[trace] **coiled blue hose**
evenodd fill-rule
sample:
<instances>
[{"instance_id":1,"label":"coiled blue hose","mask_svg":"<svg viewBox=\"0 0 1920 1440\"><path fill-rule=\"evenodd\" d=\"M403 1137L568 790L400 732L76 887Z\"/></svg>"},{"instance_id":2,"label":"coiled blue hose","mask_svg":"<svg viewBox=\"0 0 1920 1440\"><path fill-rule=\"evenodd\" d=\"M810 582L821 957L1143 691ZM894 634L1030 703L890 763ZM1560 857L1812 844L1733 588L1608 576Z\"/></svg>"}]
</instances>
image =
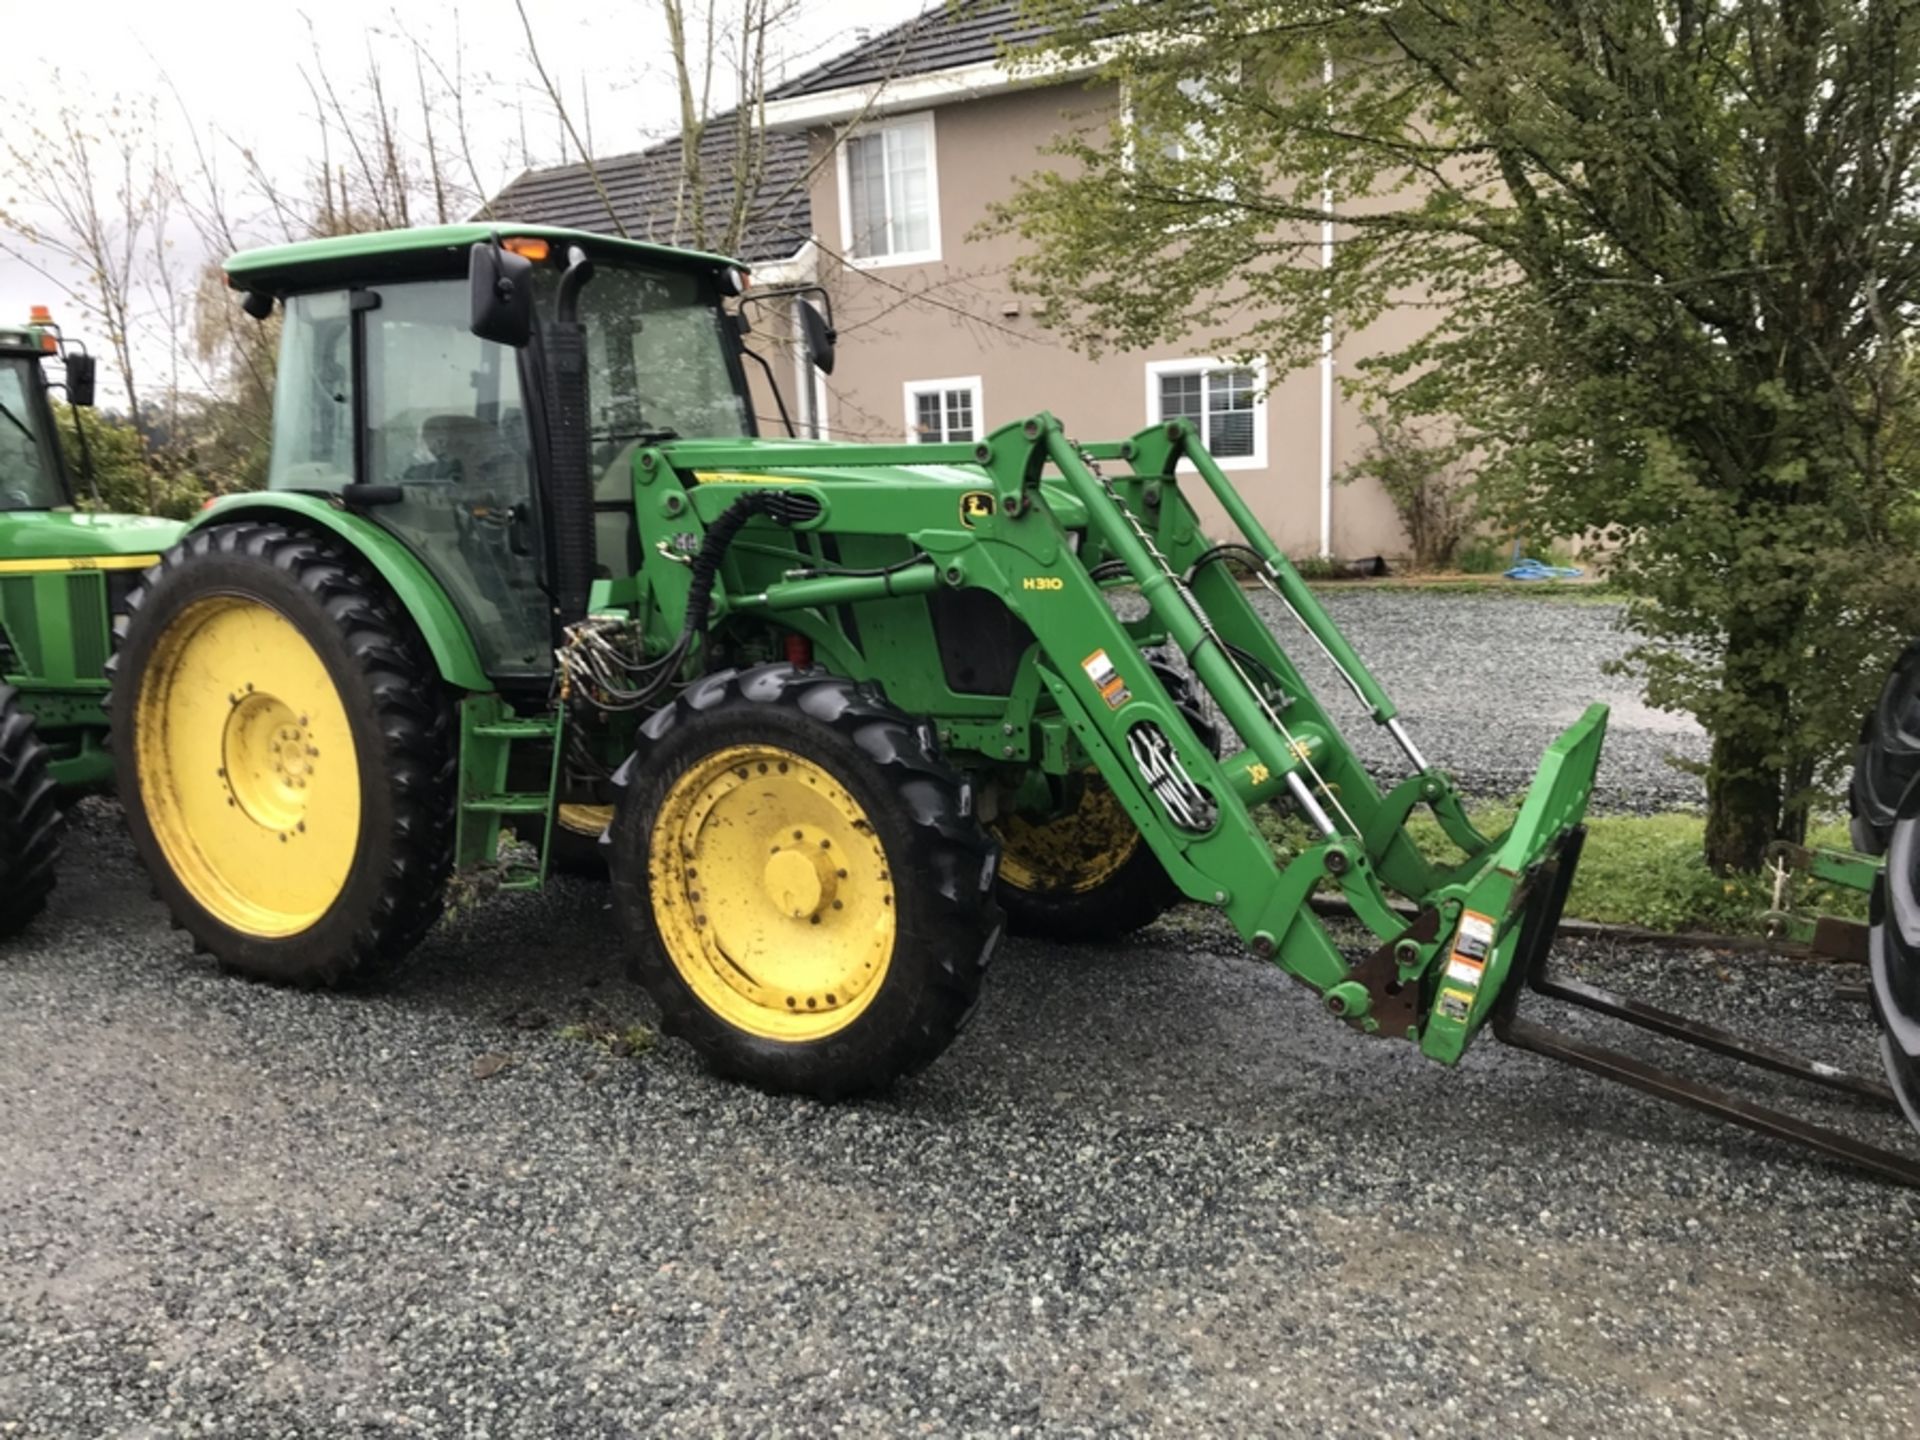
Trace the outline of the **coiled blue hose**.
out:
<instances>
[{"instance_id":1,"label":"coiled blue hose","mask_svg":"<svg viewBox=\"0 0 1920 1440\"><path fill-rule=\"evenodd\" d=\"M1506 579L1520 581L1556 580L1578 578L1584 573L1579 567L1551 566L1531 557L1518 560L1514 566L1503 573Z\"/></svg>"}]
</instances>

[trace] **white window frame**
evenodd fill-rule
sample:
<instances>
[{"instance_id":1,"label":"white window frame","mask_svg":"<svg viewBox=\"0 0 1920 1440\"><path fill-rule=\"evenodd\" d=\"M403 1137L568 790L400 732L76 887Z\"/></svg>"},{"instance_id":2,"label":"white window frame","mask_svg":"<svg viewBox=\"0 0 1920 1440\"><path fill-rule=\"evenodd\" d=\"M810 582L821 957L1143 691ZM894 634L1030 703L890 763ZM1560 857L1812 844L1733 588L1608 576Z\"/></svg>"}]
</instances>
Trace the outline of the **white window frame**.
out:
<instances>
[{"instance_id":1,"label":"white window frame","mask_svg":"<svg viewBox=\"0 0 1920 1440\"><path fill-rule=\"evenodd\" d=\"M908 381L903 384L903 435L908 443L972 443L965 442L921 442L917 432L916 397L930 393L940 393L944 418L946 393L957 390L970 391L974 433L972 440L977 441L985 435L982 377L968 376Z\"/></svg>"},{"instance_id":2,"label":"white window frame","mask_svg":"<svg viewBox=\"0 0 1920 1440\"><path fill-rule=\"evenodd\" d=\"M905 265L938 263L941 258L940 202L937 153L937 135L933 111L922 111L911 114L892 116L848 129L839 136L835 144L840 223L841 253L848 265L861 270ZM851 212L847 141L910 127L924 128L926 135L928 190L928 230L931 248L865 257L855 256Z\"/></svg>"},{"instance_id":3,"label":"white window frame","mask_svg":"<svg viewBox=\"0 0 1920 1440\"><path fill-rule=\"evenodd\" d=\"M1130 88L1122 81L1120 102L1123 128L1122 167L1129 175L1135 172L1138 161L1136 146L1135 117ZM1173 227L1176 233L1228 223L1233 217L1223 214L1198 218ZM1211 92L1206 98L1217 108L1218 95L1206 77L1193 76L1179 78L1176 83L1184 92L1190 83ZM1212 198L1226 204L1239 204L1238 188L1230 184L1220 191L1212 192ZM1192 137L1189 132L1177 138L1175 142L1181 153L1170 158L1177 164L1185 161ZM1229 69L1229 83L1238 83L1239 67L1236 61ZM1189 92L1189 99L1200 99Z\"/></svg>"},{"instance_id":4,"label":"white window frame","mask_svg":"<svg viewBox=\"0 0 1920 1440\"><path fill-rule=\"evenodd\" d=\"M1268 379L1265 359L1241 362L1214 357L1191 357L1148 362L1145 367L1146 413L1149 424L1160 424L1163 418L1160 411L1161 390L1160 379L1164 374L1206 372L1217 370L1250 370L1254 386L1253 414L1253 452L1250 456L1213 457L1223 470L1265 470L1268 462ZM1202 422L1200 439L1204 445L1207 441L1207 426ZM1189 462L1182 460L1181 468L1191 469ZM1203 380L1203 408L1205 390Z\"/></svg>"}]
</instances>

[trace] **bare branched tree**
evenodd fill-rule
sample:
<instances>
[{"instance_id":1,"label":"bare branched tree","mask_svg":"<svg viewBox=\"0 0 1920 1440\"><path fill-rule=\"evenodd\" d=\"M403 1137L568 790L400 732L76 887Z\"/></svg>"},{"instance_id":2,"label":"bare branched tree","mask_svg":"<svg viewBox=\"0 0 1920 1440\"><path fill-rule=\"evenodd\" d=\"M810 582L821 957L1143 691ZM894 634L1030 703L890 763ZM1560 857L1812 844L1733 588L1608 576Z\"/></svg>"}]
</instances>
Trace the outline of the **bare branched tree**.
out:
<instances>
[{"instance_id":1,"label":"bare branched tree","mask_svg":"<svg viewBox=\"0 0 1920 1440\"><path fill-rule=\"evenodd\" d=\"M624 239L627 232L602 180L589 143L583 139L575 125L561 89L555 82L541 58L533 27L523 0L515 0L515 7L521 21L526 41L526 53L552 106L563 134L577 153L605 209L612 229Z\"/></svg>"},{"instance_id":2,"label":"bare branched tree","mask_svg":"<svg viewBox=\"0 0 1920 1440\"><path fill-rule=\"evenodd\" d=\"M157 218L164 209L165 182L154 162L152 139L154 104L141 108L117 105L98 118L64 103L44 122L29 123L0 143L8 185L0 201L0 252L43 277L63 299L99 328L119 370L134 423L144 424L132 339L140 293L140 266L151 248Z\"/></svg>"}]
</instances>

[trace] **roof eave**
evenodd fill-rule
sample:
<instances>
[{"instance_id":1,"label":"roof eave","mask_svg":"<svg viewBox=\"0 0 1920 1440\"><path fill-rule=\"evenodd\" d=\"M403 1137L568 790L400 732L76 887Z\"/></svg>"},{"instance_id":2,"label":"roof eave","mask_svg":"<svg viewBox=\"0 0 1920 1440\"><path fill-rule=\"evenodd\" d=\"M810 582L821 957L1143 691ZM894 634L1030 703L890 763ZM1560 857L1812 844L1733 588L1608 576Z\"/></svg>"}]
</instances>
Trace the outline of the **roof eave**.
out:
<instances>
[{"instance_id":1,"label":"roof eave","mask_svg":"<svg viewBox=\"0 0 1920 1440\"><path fill-rule=\"evenodd\" d=\"M1012 72L998 59L917 74L902 75L869 84L820 91L766 101L763 121L769 130L813 128L988 97L1012 91L1059 85L1091 76L1100 68L1099 60L1091 60Z\"/></svg>"}]
</instances>

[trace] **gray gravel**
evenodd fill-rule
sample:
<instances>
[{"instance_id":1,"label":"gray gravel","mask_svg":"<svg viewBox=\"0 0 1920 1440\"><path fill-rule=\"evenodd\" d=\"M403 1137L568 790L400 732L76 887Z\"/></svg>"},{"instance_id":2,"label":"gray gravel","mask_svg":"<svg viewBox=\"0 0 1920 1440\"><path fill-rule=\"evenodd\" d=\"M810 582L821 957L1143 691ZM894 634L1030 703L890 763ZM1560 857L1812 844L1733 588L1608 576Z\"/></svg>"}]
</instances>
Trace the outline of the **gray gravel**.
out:
<instances>
[{"instance_id":1,"label":"gray gravel","mask_svg":"<svg viewBox=\"0 0 1920 1440\"><path fill-rule=\"evenodd\" d=\"M1605 673L1634 643L1622 624L1623 605L1577 592L1550 596L1335 585L1319 589L1321 600L1398 707L1403 722L1429 762L1448 770L1471 797L1508 800L1523 795L1545 748L1595 701L1611 709L1605 754L1592 808L1607 813L1702 807L1705 790L1696 770L1709 756L1706 735L1692 718L1647 707L1633 677ZM1283 605L1264 591L1253 591L1252 600L1343 733L1383 785L1411 773L1406 759ZM1130 618L1144 609L1136 594L1114 591L1115 608ZM1230 733L1215 708L1214 722Z\"/></svg>"},{"instance_id":2,"label":"gray gravel","mask_svg":"<svg viewBox=\"0 0 1920 1440\"><path fill-rule=\"evenodd\" d=\"M561 1032L576 1021L619 1027L646 1014L620 970L603 888L569 881L538 897L495 897L445 927L388 983L353 995L287 993L220 977L167 929L133 864L113 806L90 801L71 842L53 916L0 956L0 1434L21 1436L1082 1434L1731 1435L1913 1436L1920 1413L1920 1197L1485 1042L1451 1073L1337 1027L1280 974L1245 959L1212 916L1183 911L1124 947L1006 946L976 1023L941 1063L885 1100L827 1108L710 1081L679 1045L617 1059ZM1575 967L1864 1068L1870 1031L1825 972L1758 961L1567 945ZM1436 750L1486 727L1420 708L1407 664L1368 644ZM1758 1093L1910 1146L1899 1124L1760 1079ZM1541 604L1524 612L1563 648L1604 638L1604 612ZM1337 601L1361 639L1406 621L1402 596ZM1527 688L1496 690L1531 765ZM1453 620L1426 616L1421 633L1443 643Z\"/></svg>"},{"instance_id":3,"label":"gray gravel","mask_svg":"<svg viewBox=\"0 0 1920 1440\"><path fill-rule=\"evenodd\" d=\"M1446 768L1473 794L1510 797L1524 792L1543 749L1595 701L1612 708L1596 802L1606 810L1656 810L1704 804L1702 781L1674 762L1705 763L1707 738L1691 718L1647 708L1633 677L1605 674L1602 667L1625 654L1634 638L1621 627L1622 606L1586 599L1332 587L1321 592L1330 612L1397 703L1406 724L1430 762ZM1279 606L1262 595L1262 609L1317 693L1332 705L1342 729L1377 775L1406 774L1398 748L1368 717L1319 653Z\"/></svg>"},{"instance_id":4,"label":"gray gravel","mask_svg":"<svg viewBox=\"0 0 1920 1440\"><path fill-rule=\"evenodd\" d=\"M1595 807L1606 811L1674 809L1704 804L1702 781L1675 762L1705 763L1707 739L1692 718L1653 710L1642 702L1632 677L1604 674L1604 666L1624 655L1633 639L1621 626L1622 606L1594 599L1334 586L1319 591L1326 606L1398 706L1405 724L1429 761L1448 770L1471 795L1502 799L1523 794L1543 750L1593 702L1607 703L1612 711ZM1275 600L1261 592L1255 602L1344 733L1378 777L1391 780L1409 772L1391 737L1377 726L1316 647Z\"/></svg>"}]
</instances>

